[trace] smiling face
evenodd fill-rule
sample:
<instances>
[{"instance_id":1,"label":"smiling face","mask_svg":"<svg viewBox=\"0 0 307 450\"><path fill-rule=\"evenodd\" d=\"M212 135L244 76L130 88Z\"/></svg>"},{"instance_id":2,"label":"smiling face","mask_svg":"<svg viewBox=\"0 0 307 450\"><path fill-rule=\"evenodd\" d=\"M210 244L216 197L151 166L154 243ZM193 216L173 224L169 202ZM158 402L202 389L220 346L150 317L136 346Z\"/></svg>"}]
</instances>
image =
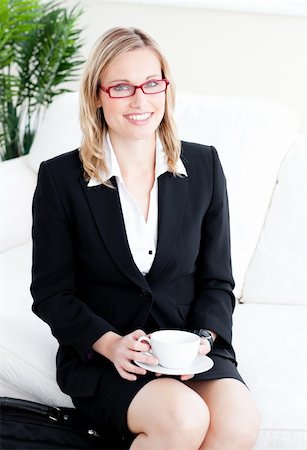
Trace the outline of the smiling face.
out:
<instances>
[{"instance_id":1,"label":"smiling face","mask_svg":"<svg viewBox=\"0 0 307 450\"><path fill-rule=\"evenodd\" d=\"M165 109L165 92L151 95L144 94L141 89L136 89L134 96L123 98L110 98L108 93L100 89L98 106L103 108L104 117L107 124L111 139L113 137L117 139L131 140L147 140L153 138L158 127L163 118ZM141 48L139 49L130 51L117 56L107 69L103 72L100 78L101 84L106 89L112 86L124 83L138 86L147 81L154 79L162 79L161 65L158 57L154 51L148 48Z\"/></svg>"}]
</instances>

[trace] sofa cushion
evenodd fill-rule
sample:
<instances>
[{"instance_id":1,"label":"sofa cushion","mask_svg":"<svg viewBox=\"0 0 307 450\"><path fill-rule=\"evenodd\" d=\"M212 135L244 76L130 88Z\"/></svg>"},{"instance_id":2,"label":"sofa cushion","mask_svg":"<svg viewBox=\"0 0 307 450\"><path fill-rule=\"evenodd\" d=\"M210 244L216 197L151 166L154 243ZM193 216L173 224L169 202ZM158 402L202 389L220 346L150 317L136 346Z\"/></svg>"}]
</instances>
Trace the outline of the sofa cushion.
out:
<instances>
[{"instance_id":1,"label":"sofa cushion","mask_svg":"<svg viewBox=\"0 0 307 450\"><path fill-rule=\"evenodd\" d=\"M235 292L237 299L241 297L244 280L248 265L255 249L265 218L280 165L286 153L295 140L299 129L299 120L294 112L278 104L263 100L241 98L200 96L181 93L178 97L176 115L181 137L186 140L190 140L215 146L221 159L227 179L230 209L233 271L236 284Z\"/></svg>"},{"instance_id":2,"label":"sofa cushion","mask_svg":"<svg viewBox=\"0 0 307 450\"><path fill-rule=\"evenodd\" d=\"M77 91L74 93L67 93L57 97L45 112L43 119L35 136L30 152L28 164L37 173L41 162L66 152L70 151L79 147L81 142L82 135L79 123L79 95Z\"/></svg>"},{"instance_id":3,"label":"sofa cushion","mask_svg":"<svg viewBox=\"0 0 307 450\"><path fill-rule=\"evenodd\" d=\"M246 276L246 281L243 293L243 302L307 305L307 285L306 281L307 269L307 185L306 181L307 167L307 138L302 137L300 141L289 153L282 166L269 210L257 248Z\"/></svg>"},{"instance_id":4,"label":"sofa cushion","mask_svg":"<svg viewBox=\"0 0 307 450\"><path fill-rule=\"evenodd\" d=\"M273 448L303 450L307 449L307 392L305 388L307 368L307 361L304 350L307 346L306 324L307 320L307 307L301 306L246 304L238 304L234 314L233 340L239 363L239 370L255 398L261 415L261 432L256 449L269 450ZM10 395L51 405L72 406L70 398L61 392L55 381L55 356L57 348L57 342L51 335L49 327L34 315L31 310L32 300L29 291L31 260L31 242L0 254L0 264L3 269L1 314L0 319L0 395Z\"/></svg>"},{"instance_id":5,"label":"sofa cushion","mask_svg":"<svg viewBox=\"0 0 307 450\"><path fill-rule=\"evenodd\" d=\"M32 198L36 183L36 175L28 166L26 162L28 158L28 155L2 162L0 165L0 204L1 217L0 222L0 252L19 245L26 242L30 239L32 222L31 212Z\"/></svg>"},{"instance_id":6,"label":"sofa cushion","mask_svg":"<svg viewBox=\"0 0 307 450\"><path fill-rule=\"evenodd\" d=\"M233 339L234 347L237 353L239 371L257 402L261 420L261 431L256 449L263 450L270 450L275 449L286 450L290 449L303 450L307 449L307 393L306 384L307 362L306 354L307 342L306 324L307 320L307 306L280 305L238 304L235 310L234 316Z\"/></svg>"},{"instance_id":7,"label":"sofa cushion","mask_svg":"<svg viewBox=\"0 0 307 450\"><path fill-rule=\"evenodd\" d=\"M295 140L299 126L299 120L294 112L277 104L262 100L225 97L212 97L179 92L177 99L176 116L180 137L185 140L192 141L215 146L221 158L227 178L231 213L231 233L234 277L236 281L235 295L241 298L243 283L247 268L253 253L264 221L279 167L288 149ZM79 146L81 141L81 135L78 119L78 93L64 95L53 103L48 110L33 143L28 161L33 170L38 170L40 162Z\"/></svg>"},{"instance_id":8,"label":"sofa cushion","mask_svg":"<svg viewBox=\"0 0 307 450\"><path fill-rule=\"evenodd\" d=\"M4 390L1 395L14 395L14 391L17 397L52 405L67 406L72 406L71 399L60 391L55 379L55 359L57 348L57 342L51 334L49 326L33 314L31 309L32 299L29 289L31 278L31 241L23 245L0 254L1 278L1 298L0 331L0 385Z\"/></svg>"}]
</instances>

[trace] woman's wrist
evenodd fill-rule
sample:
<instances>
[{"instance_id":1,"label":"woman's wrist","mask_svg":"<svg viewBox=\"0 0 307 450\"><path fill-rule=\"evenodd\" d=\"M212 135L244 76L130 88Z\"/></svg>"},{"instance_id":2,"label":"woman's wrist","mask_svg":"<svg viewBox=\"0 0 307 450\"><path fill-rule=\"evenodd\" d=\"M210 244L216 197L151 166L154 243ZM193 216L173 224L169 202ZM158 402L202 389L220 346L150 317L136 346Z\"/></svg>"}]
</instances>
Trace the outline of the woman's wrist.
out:
<instances>
[{"instance_id":1,"label":"woman's wrist","mask_svg":"<svg viewBox=\"0 0 307 450\"><path fill-rule=\"evenodd\" d=\"M96 352L100 354L108 359L111 359L112 348L114 343L119 339L122 337L116 333L112 331L108 331L103 335L92 345L92 349Z\"/></svg>"},{"instance_id":2,"label":"woman's wrist","mask_svg":"<svg viewBox=\"0 0 307 450\"><path fill-rule=\"evenodd\" d=\"M215 339L216 341L217 335L214 331L210 330L208 330L212 336L213 340L214 343Z\"/></svg>"},{"instance_id":3,"label":"woman's wrist","mask_svg":"<svg viewBox=\"0 0 307 450\"><path fill-rule=\"evenodd\" d=\"M212 351L214 341L216 340L217 336L218 335L214 332L210 330L206 329L197 329L199 330L194 330L194 333L199 335L202 338L206 339L208 342L210 346L210 347Z\"/></svg>"}]
</instances>

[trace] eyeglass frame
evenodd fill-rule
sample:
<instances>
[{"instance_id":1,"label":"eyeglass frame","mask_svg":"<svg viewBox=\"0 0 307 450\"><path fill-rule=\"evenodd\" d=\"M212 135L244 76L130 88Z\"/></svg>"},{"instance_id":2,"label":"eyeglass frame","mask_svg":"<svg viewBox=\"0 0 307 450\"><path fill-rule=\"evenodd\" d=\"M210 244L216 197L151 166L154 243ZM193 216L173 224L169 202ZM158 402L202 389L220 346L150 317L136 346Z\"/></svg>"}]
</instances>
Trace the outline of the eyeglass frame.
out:
<instances>
[{"instance_id":1,"label":"eyeglass frame","mask_svg":"<svg viewBox=\"0 0 307 450\"><path fill-rule=\"evenodd\" d=\"M137 89L141 89L144 94L147 95L155 95L164 92L166 92L167 88L170 83L168 79L163 78L161 79L154 79L148 80L143 83L139 85L133 85L129 83L119 83L115 85L110 86L106 88L100 84L99 87L102 91L108 94L110 98L114 99L118 99L127 98L134 96ZM124 96L114 97L110 95L110 89L111 89L120 85L123 84L130 86L134 88L134 93L128 96ZM163 81L166 83L165 88L164 90L157 92L148 93L144 92L143 87L143 86L152 81Z\"/></svg>"}]
</instances>

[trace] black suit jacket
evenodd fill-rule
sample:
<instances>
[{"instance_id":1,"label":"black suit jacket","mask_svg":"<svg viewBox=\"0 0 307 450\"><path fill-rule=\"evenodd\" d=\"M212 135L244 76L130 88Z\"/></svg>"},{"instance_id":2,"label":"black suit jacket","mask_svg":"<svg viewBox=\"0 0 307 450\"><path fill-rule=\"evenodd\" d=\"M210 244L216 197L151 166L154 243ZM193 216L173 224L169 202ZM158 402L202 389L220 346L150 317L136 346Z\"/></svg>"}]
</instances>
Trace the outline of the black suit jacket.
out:
<instances>
[{"instance_id":1,"label":"black suit jacket","mask_svg":"<svg viewBox=\"0 0 307 450\"><path fill-rule=\"evenodd\" d=\"M225 179L215 148L183 142L181 156L189 177L181 177L166 173L158 178L158 238L156 255L151 269L146 278L141 274L135 264L129 248L115 179L111 179L116 189L103 186L89 187L84 179L78 150L59 156L41 164L33 204L33 263L31 291L34 299L33 311L50 325L53 334L59 342L59 351L57 357L57 380L63 391L73 396L94 395L101 372L110 362L98 354L89 360L87 354L94 342L105 333L111 330L123 335L143 326L149 312L161 328L197 329L204 328L214 330L219 336L212 351L228 358L235 358L231 343L232 315L234 303L230 250L228 204Z\"/></svg>"}]
</instances>

